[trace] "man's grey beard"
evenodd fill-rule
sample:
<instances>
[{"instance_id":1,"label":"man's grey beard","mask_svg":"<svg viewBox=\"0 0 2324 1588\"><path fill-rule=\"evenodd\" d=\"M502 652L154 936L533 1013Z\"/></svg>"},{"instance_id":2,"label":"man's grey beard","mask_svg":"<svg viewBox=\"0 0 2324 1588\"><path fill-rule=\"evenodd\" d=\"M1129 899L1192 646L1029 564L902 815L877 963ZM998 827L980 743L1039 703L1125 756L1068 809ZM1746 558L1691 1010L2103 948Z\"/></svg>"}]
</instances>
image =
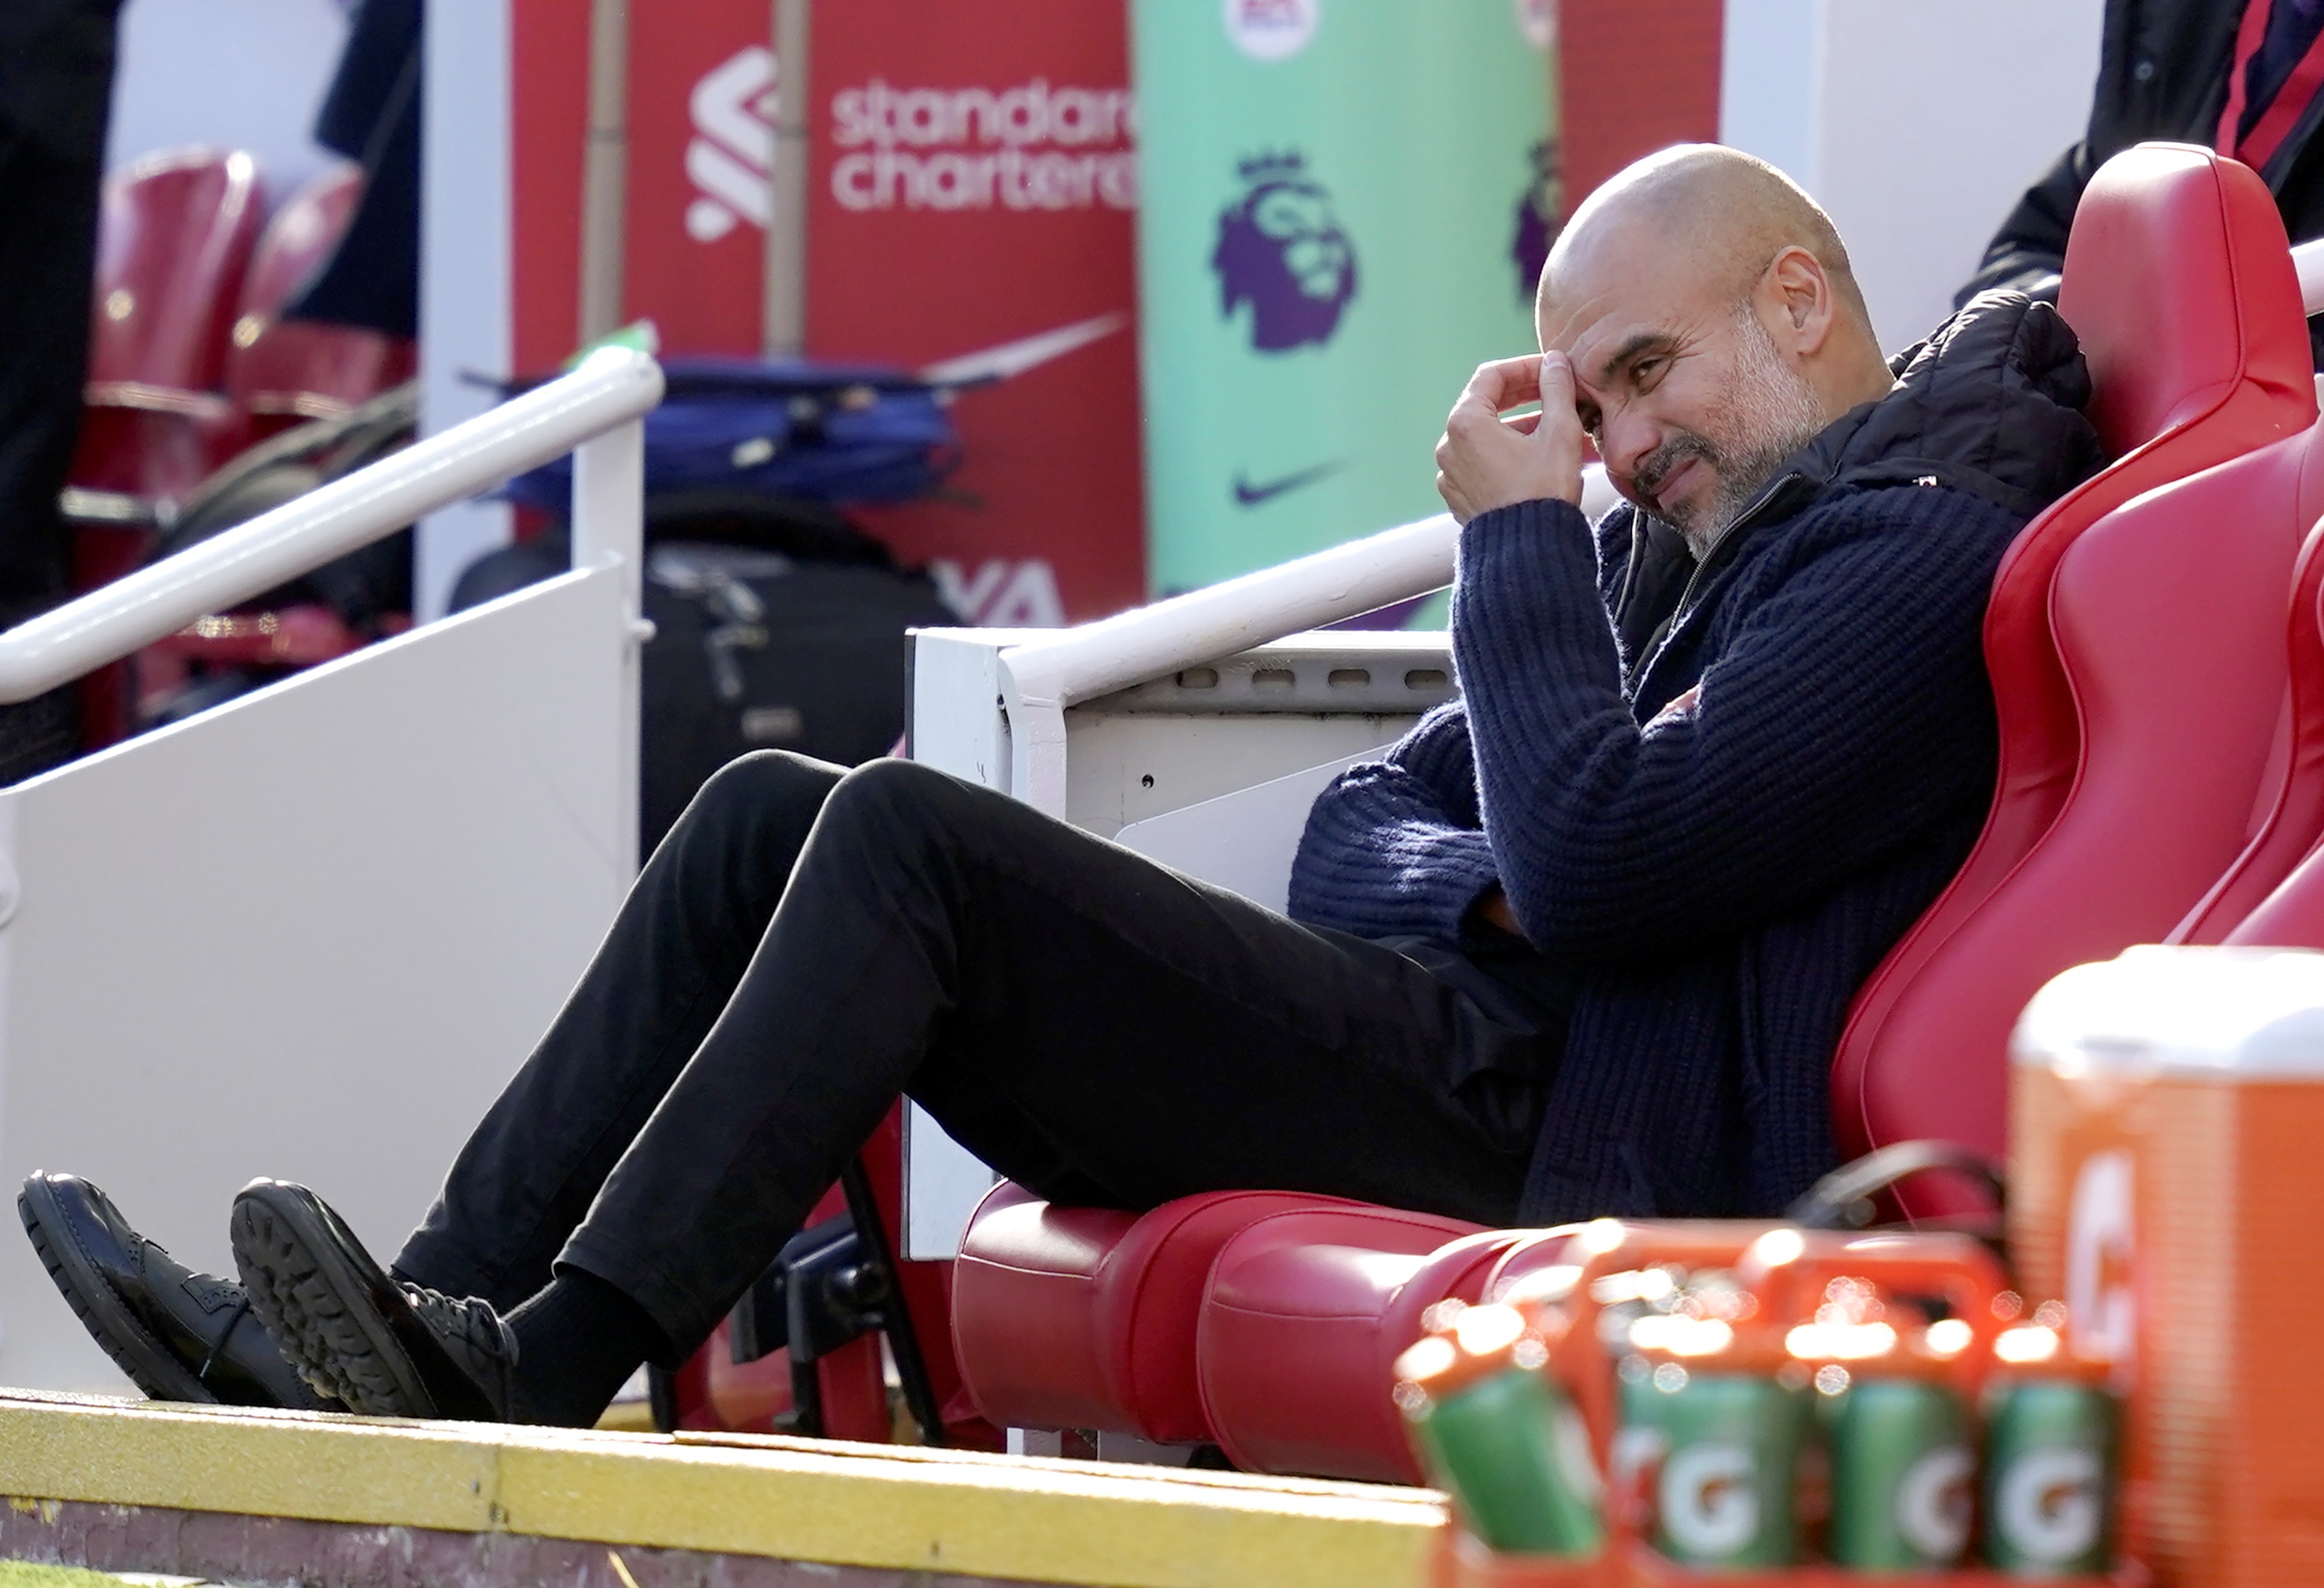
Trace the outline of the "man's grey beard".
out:
<instances>
[{"instance_id":1,"label":"man's grey beard","mask_svg":"<svg viewBox=\"0 0 2324 1588\"><path fill-rule=\"evenodd\" d=\"M1748 299L1736 307L1738 351L1732 379L1708 417L1708 435L1684 431L1660 445L1637 471L1639 479L1658 483L1689 457L1699 457L1714 470L1716 485L1709 502L1699 507L1674 507L1658 512L1679 531L1698 560L1707 556L1786 460L1814 439L1828 424L1821 401L1806 379L1787 365Z\"/></svg>"}]
</instances>

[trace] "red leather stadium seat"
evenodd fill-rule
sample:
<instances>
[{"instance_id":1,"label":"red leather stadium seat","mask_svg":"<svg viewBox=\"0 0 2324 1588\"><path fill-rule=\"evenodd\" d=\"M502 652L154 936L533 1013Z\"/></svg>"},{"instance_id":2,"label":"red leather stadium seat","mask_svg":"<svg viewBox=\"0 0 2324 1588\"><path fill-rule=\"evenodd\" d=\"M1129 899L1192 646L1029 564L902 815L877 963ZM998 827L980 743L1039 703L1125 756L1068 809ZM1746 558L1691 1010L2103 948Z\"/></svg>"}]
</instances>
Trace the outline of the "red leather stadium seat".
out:
<instances>
[{"instance_id":1,"label":"red leather stadium seat","mask_svg":"<svg viewBox=\"0 0 2324 1588\"><path fill-rule=\"evenodd\" d=\"M1195 1353L1204 1410L1213 1436L1239 1469L1400 1482L1421 1482L1402 1423L1388 1396L1391 1363L1424 1333L1420 1316L1440 1299L1478 1300L1495 1260L1526 1232L1479 1232L1457 1220L1372 1207L1315 1206L1276 1214L1252 1223L1220 1248L1202 1307Z\"/></svg>"},{"instance_id":2,"label":"red leather stadium seat","mask_svg":"<svg viewBox=\"0 0 2324 1588\"><path fill-rule=\"evenodd\" d=\"M1180 1198L1144 1214L1053 1206L1006 1182L989 1194L972 1217L954 1270L952 1312L954 1350L964 1386L983 1417L999 1425L1047 1429L1081 1428L1129 1433L1161 1443L1201 1443L1212 1438L1194 1378L1196 1315L1214 1258L1230 1239L1257 1222L1293 1210L1386 1213L1341 1199L1277 1192L1219 1193Z\"/></svg>"},{"instance_id":3,"label":"red leather stadium seat","mask_svg":"<svg viewBox=\"0 0 2324 1588\"><path fill-rule=\"evenodd\" d=\"M2318 523L2303 547L2292 608L2289 652L2291 667L2290 743L2260 830L2230 871L2173 934L2170 941L2324 949L2324 522ZM2324 444L2312 448L2303 478L2302 512L2313 515L2324 510Z\"/></svg>"},{"instance_id":4,"label":"red leather stadium seat","mask_svg":"<svg viewBox=\"0 0 2324 1588\"><path fill-rule=\"evenodd\" d=\"M2211 944L2230 941L2324 947L2324 916L2308 916L2324 901L2303 902L2308 885L2279 898L2282 883L2309 858L2324 835L2324 524L2309 534L2297 568L2289 623L2290 691L2282 747L2270 766L2257 829L2238 860L2168 937L2170 943ZM2299 512L2301 521L2313 522L2324 511L2324 447L2311 447L2302 475Z\"/></svg>"},{"instance_id":5,"label":"red leather stadium seat","mask_svg":"<svg viewBox=\"0 0 2324 1588\"><path fill-rule=\"evenodd\" d=\"M2254 910L2220 940L2236 946L2324 949L2324 848L2310 853Z\"/></svg>"},{"instance_id":6,"label":"red leather stadium seat","mask_svg":"<svg viewBox=\"0 0 2324 1588\"><path fill-rule=\"evenodd\" d=\"M2000 727L2000 776L1989 820L1962 872L1863 988L1839 1048L1832 1079L1836 1133L1849 1153L1915 1136L1944 1136L1998 1155L2002 1146L2005 1036L2023 1002L2056 969L2168 931L2242 845L2282 695L2280 614L2290 576L2296 458L2144 504L2098 549L2093 527L2137 496L2307 429L2317 416L2310 354L2287 243L2271 196L2248 169L2192 146L2145 144L2117 156L2095 177L2074 219L2061 305L2084 344L2097 386L2092 415L2119 461L2028 524L1999 569L1985 633ZM2034 860L2077 800L2089 823L2077 830L2123 845L2101 855L2076 842ZM2264 525L2216 515L2264 505ZM2188 810L2172 811L2163 789L2185 784ZM2123 731L2116 742L2093 743L2099 725Z\"/></svg>"}]
</instances>

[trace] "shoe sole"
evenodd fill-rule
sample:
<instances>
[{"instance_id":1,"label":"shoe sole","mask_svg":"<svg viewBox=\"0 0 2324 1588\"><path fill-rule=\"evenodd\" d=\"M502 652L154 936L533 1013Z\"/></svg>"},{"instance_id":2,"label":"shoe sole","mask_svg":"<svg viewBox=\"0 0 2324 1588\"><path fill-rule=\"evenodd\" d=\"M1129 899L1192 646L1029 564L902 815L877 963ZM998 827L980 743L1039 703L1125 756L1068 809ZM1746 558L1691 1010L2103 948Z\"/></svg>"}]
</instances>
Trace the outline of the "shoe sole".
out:
<instances>
[{"instance_id":1,"label":"shoe sole","mask_svg":"<svg viewBox=\"0 0 2324 1588\"><path fill-rule=\"evenodd\" d=\"M49 1276L89 1334L136 1388L152 1399L219 1405L219 1398L131 1313L73 1242L67 1221L51 1187L36 1180L26 1184L17 1199L21 1222Z\"/></svg>"},{"instance_id":2,"label":"shoe sole","mask_svg":"<svg viewBox=\"0 0 2324 1588\"><path fill-rule=\"evenodd\" d=\"M272 1338L312 1384L325 1385L351 1410L369 1416L432 1417L440 1415L411 1361L368 1296L369 1283L346 1259L319 1203L284 1186L246 1189L235 1201L230 1221L230 1241L244 1289Z\"/></svg>"}]
</instances>

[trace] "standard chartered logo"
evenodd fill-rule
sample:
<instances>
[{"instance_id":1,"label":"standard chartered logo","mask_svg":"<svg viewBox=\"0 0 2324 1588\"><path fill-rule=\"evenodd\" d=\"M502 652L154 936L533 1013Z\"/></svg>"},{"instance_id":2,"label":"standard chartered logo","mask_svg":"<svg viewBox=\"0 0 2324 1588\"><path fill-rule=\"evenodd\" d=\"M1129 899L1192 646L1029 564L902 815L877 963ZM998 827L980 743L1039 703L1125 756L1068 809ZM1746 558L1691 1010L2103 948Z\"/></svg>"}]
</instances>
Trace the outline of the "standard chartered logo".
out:
<instances>
[{"instance_id":1,"label":"standard chartered logo","mask_svg":"<svg viewBox=\"0 0 2324 1588\"><path fill-rule=\"evenodd\" d=\"M836 92L831 99L831 139L838 152L828 178L833 198L848 210L1134 210L1138 195L1135 104L1129 88L1057 85L1038 77L1010 87L896 87L879 78ZM698 79L688 98L694 134L686 151L686 171L697 193L685 216L687 231L698 243L715 243L744 222L762 230L768 224L779 66L767 48L754 44L737 52Z\"/></svg>"},{"instance_id":2,"label":"standard chartered logo","mask_svg":"<svg viewBox=\"0 0 2324 1588\"><path fill-rule=\"evenodd\" d=\"M1690 1556L1711 1558L1728 1556L1750 1545L1757 1536L1760 1524L1756 1455L1749 1446L1736 1443L1707 1442L1689 1445L1672 1454L1663 1466L1658 1494L1661 1524L1673 1541Z\"/></svg>"},{"instance_id":3,"label":"standard chartered logo","mask_svg":"<svg viewBox=\"0 0 2324 1588\"><path fill-rule=\"evenodd\" d=\"M1955 1445L1927 1451L1907 1468L1897 1488L1895 1521L1898 1533L1914 1550L1929 1560L1949 1564L1966 1551L1972 1519L1973 1454L1964 1445Z\"/></svg>"},{"instance_id":4,"label":"standard chartered logo","mask_svg":"<svg viewBox=\"0 0 2324 1588\"><path fill-rule=\"evenodd\" d=\"M2086 1554L2097 1546L2103 1520L2102 1495L2103 1464L2098 1452L2084 1446L2052 1446L2030 1450L2014 1461L1997 1486L1995 1520L2008 1543L2029 1558L2044 1563L2065 1563Z\"/></svg>"},{"instance_id":5,"label":"standard chartered logo","mask_svg":"<svg viewBox=\"0 0 2324 1588\"><path fill-rule=\"evenodd\" d=\"M1010 88L897 87L877 78L832 97L832 141L840 152L828 178L833 198L850 210L1006 208L1014 210L1132 209L1137 202L1134 100L1129 88L1054 85L1040 77Z\"/></svg>"}]
</instances>

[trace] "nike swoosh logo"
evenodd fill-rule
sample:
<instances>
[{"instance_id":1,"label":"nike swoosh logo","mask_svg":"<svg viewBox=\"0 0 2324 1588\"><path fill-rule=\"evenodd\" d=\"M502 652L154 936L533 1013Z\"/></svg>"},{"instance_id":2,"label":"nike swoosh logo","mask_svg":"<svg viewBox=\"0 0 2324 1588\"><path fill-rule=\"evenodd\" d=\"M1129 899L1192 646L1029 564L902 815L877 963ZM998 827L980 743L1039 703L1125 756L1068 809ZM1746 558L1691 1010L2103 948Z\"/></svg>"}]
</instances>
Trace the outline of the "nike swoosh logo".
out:
<instances>
[{"instance_id":1,"label":"nike swoosh logo","mask_svg":"<svg viewBox=\"0 0 2324 1588\"><path fill-rule=\"evenodd\" d=\"M1252 485L1240 470L1232 486L1237 502L1246 507L1259 505L1273 498L1317 482L1340 471L1346 466L1344 460L1333 460L1293 473L1272 481Z\"/></svg>"},{"instance_id":2,"label":"nike swoosh logo","mask_svg":"<svg viewBox=\"0 0 2324 1588\"><path fill-rule=\"evenodd\" d=\"M929 365L918 371L918 377L930 386L967 386L1011 378L1121 330L1131 322L1128 312L1113 311Z\"/></svg>"}]
</instances>

